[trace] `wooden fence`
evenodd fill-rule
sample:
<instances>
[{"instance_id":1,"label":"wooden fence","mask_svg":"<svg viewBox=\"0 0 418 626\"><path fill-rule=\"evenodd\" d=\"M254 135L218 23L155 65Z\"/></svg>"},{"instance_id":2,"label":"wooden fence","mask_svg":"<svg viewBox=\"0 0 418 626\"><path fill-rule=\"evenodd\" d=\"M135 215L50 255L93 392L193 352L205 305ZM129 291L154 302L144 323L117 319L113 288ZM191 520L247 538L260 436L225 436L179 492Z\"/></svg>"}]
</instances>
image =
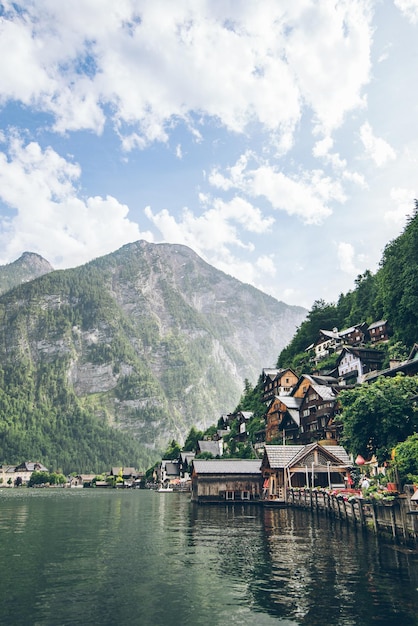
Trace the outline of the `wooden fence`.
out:
<instances>
[{"instance_id":1,"label":"wooden fence","mask_svg":"<svg viewBox=\"0 0 418 626\"><path fill-rule=\"evenodd\" d=\"M400 495L389 501L360 498L346 498L323 491L313 489L288 489L288 505L296 507L310 509L322 512L327 515L341 519L379 534L383 534L418 549L418 509L414 509L414 505L408 495Z\"/></svg>"}]
</instances>

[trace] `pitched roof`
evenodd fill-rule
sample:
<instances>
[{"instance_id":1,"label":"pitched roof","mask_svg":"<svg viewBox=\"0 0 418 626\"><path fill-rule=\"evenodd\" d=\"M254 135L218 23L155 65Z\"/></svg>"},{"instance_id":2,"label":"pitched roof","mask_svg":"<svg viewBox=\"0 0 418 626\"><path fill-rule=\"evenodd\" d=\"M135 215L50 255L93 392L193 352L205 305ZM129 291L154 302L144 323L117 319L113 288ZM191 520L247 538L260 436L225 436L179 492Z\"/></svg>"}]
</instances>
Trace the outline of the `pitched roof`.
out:
<instances>
[{"instance_id":1,"label":"pitched roof","mask_svg":"<svg viewBox=\"0 0 418 626\"><path fill-rule=\"evenodd\" d=\"M254 460L244 459L214 459L206 460L194 459L193 464L195 473L199 475L204 474L259 474L261 467L261 460L259 459Z\"/></svg>"},{"instance_id":2,"label":"pitched roof","mask_svg":"<svg viewBox=\"0 0 418 626\"><path fill-rule=\"evenodd\" d=\"M324 400L335 400L336 396L336 395L331 387L325 385L321 385L313 384L312 387L319 396Z\"/></svg>"},{"instance_id":3,"label":"pitched roof","mask_svg":"<svg viewBox=\"0 0 418 626\"><path fill-rule=\"evenodd\" d=\"M300 416L299 409L301 405L303 399L301 398L290 396L285 396L279 395L281 396L275 396L275 398L279 399L282 404L286 407L288 413L296 424L299 426L300 424Z\"/></svg>"},{"instance_id":4,"label":"pitched roof","mask_svg":"<svg viewBox=\"0 0 418 626\"><path fill-rule=\"evenodd\" d=\"M302 450L307 446L301 445L265 445L263 464L266 458L271 469L275 469L284 468L288 466L293 458Z\"/></svg>"},{"instance_id":5,"label":"pitched roof","mask_svg":"<svg viewBox=\"0 0 418 626\"><path fill-rule=\"evenodd\" d=\"M181 460L184 464L184 462L189 463L195 456L195 452L191 451L184 451L180 453L180 456Z\"/></svg>"},{"instance_id":6,"label":"pitched roof","mask_svg":"<svg viewBox=\"0 0 418 626\"><path fill-rule=\"evenodd\" d=\"M174 476L178 476L179 474L179 467L177 462L169 461L165 463L165 471L167 475Z\"/></svg>"},{"instance_id":7,"label":"pitched roof","mask_svg":"<svg viewBox=\"0 0 418 626\"><path fill-rule=\"evenodd\" d=\"M381 320L374 322L368 326L368 330L372 329L379 326L383 326L383 325L387 324L387 320Z\"/></svg>"},{"instance_id":8,"label":"pitched roof","mask_svg":"<svg viewBox=\"0 0 418 626\"><path fill-rule=\"evenodd\" d=\"M267 460L271 469L283 469L294 465L312 451L316 448L323 450L329 455L331 459L334 458L336 464L345 465L350 465L350 459L346 451L342 446L334 445L328 446L314 443L306 445L266 445L263 462Z\"/></svg>"},{"instance_id":9,"label":"pitched roof","mask_svg":"<svg viewBox=\"0 0 418 626\"><path fill-rule=\"evenodd\" d=\"M209 441L201 440L203 441L198 441L198 449L199 449L201 453L206 452L213 454L215 456L221 454L221 450L220 446L219 441Z\"/></svg>"}]
</instances>

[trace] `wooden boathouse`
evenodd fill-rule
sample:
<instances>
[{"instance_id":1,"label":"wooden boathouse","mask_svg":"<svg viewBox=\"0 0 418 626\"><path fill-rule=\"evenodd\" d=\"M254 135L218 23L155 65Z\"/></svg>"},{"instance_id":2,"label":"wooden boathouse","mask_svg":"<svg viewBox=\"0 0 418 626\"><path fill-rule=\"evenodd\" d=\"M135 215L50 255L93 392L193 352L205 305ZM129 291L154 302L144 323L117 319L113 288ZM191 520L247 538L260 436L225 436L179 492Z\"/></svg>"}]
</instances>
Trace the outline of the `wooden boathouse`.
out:
<instances>
[{"instance_id":1,"label":"wooden boathouse","mask_svg":"<svg viewBox=\"0 0 418 626\"><path fill-rule=\"evenodd\" d=\"M214 459L206 460L194 459L191 481L191 501L199 503L224 503L260 501L262 490L262 475L260 470L261 460L233 459Z\"/></svg>"},{"instance_id":2,"label":"wooden boathouse","mask_svg":"<svg viewBox=\"0 0 418 626\"><path fill-rule=\"evenodd\" d=\"M304 487L312 489L316 487L345 487L349 470L352 464L346 450L340 445L322 445L318 443L304 445L266 445L261 466L263 477L263 498L266 500L286 503L288 490L294 487Z\"/></svg>"}]
</instances>

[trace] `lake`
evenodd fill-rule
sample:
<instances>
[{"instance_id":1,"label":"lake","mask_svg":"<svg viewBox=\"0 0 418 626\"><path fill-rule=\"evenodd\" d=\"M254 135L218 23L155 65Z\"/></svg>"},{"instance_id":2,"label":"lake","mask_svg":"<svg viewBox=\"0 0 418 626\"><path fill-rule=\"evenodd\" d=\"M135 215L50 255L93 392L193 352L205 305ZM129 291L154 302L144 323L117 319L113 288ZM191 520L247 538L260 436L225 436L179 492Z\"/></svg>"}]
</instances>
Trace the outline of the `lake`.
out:
<instances>
[{"instance_id":1,"label":"lake","mask_svg":"<svg viewBox=\"0 0 418 626\"><path fill-rule=\"evenodd\" d=\"M348 526L342 521L329 519L303 510L265 509L256 505L199 506L191 503L189 494L168 493L162 494L143 490L57 489L4 489L0 490L0 624L10 626L82 626L236 625L290 625L323 626L418 625L418 554Z\"/></svg>"}]
</instances>

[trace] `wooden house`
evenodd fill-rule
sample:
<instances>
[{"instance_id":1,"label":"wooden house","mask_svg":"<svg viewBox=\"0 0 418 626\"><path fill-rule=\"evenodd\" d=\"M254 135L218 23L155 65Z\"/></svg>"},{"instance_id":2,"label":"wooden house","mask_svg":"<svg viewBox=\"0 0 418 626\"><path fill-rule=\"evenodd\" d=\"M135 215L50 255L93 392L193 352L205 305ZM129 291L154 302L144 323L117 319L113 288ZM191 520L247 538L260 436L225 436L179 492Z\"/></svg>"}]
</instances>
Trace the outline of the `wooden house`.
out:
<instances>
[{"instance_id":1,"label":"wooden house","mask_svg":"<svg viewBox=\"0 0 418 626\"><path fill-rule=\"evenodd\" d=\"M301 443L306 444L315 441L330 439L335 439L337 435L335 428L330 428L337 410L337 392L331 385L321 384L314 382L310 382L305 392L300 405L300 418L299 439Z\"/></svg>"},{"instance_id":2,"label":"wooden house","mask_svg":"<svg viewBox=\"0 0 418 626\"><path fill-rule=\"evenodd\" d=\"M288 437L298 432L300 421L300 416L299 411L302 400L303 399L291 396L276 396L270 403L266 416L266 443L271 443L276 441L280 438L286 437L286 432Z\"/></svg>"},{"instance_id":3,"label":"wooden house","mask_svg":"<svg viewBox=\"0 0 418 626\"><path fill-rule=\"evenodd\" d=\"M357 383L361 383L365 374L374 371L378 371L381 367L385 356L383 352L372 348L348 346L345 346L339 356L337 362L337 366L339 379L348 382Z\"/></svg>"},{"instance_id":4,"label":"wooden house","mask_svg":"<svg viewBox=\"0 0 418 626\"><path fill-rule=\"evenodd\" d=\"M339 332L339 335L344 345L358 346L364 344L368 339L368 327L367 323L360 323L352 326Z\"/></svg>"},{"instance_id":5,"label":"wooden house","mask_svg":"<svg viewBox=\"0 0 418 626\"><path fill-rule=\"evenodd\" d=\"M217 503L252 502L260 499L262 487L262 477L260 469L261 460L233 459L216 459L206 460L194 459L193 463L191 496L192 502L203 503Z\"/></svg>"},{"instance_id":6,"label":"wooden house","mask_svg":"<svg viewBox=\"0 0 418 626\"><path fill-rule=\"evenodd\" d=\"M286 490L291 487L307 487L312 488L320 486L324 487L343 486L352 463L345 449L341 446L329 446L314 443L306 445L266 445L261 465L261 470L263 477L263 499L286 502L287 496Z\"/></svg>"},{"instance_id":7,"label":"wooden house","mask_svg":"<svg viewBox=\"0 0 418 626\"><path fill-rule=\"evenodd\" d=\"M283 368L281 369L263 369L263 402L268 403L276 396L288 395L291 394L293 388L296 384L298 380L298 377L292 369L288 368Z\"/></svg>"},{"instance_id":8,"label":"wooden house","mask_svg":"<svg viewBox=\"0 0 418 626\"><path fill-rule=\"evenodd\" d=\"M387 320L379 320L369 325L367 330L369 335L370 342L374 344L388 341L390 332L388 322Z\"/></svg>"}]
</instances>

